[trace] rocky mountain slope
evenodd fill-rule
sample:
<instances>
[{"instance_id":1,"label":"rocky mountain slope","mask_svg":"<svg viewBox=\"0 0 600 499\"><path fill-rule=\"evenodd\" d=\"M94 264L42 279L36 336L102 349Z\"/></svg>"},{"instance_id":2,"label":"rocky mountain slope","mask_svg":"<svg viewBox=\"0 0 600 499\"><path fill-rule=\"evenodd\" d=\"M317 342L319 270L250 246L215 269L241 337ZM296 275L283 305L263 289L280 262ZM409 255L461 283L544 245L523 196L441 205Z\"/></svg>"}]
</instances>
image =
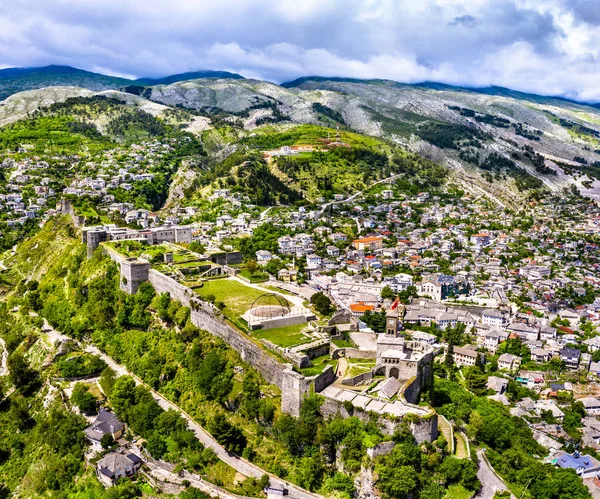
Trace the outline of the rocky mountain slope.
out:
<instances>
[{"instance_id":1,"label":"rocky mountain slope","mask_svg":"<svg viewBox=\"0 0 600 499\"><path fill-rule=\"evenodd\" d=\"M600 197L600 111L596 108L560 99L528 95L503 89L490 89L481 92L442 85L405 85L387 81L372 81L312 79L307 78L282 86L256 80L204 79L152 87L146 95L149 99L171 106L218 110L235 114L243 119L245 128L252 130L257 124L274 123L319 123L331 126L337 123L364 134L381 137L440 161L468 176L484 174L488 184L500 184L504 189L506 176L529 175L538 179L544 187L555 191L574 184L584 195Z\"/></svg>"},{"instance_id":2,"label":"rocky mountain slope","mask_svg":"<svg viewBox=\"0 0 600 499\"><path fill-rule=\"evenodd\" d=\"M51 65L46 67L24 68L8 68L0 70L0 99L4 99L16 93L24 91L44 88L54 86L75 86L94 91L100 91L110 89L119 89L130 85L143 86L150 86L160 84L169 84L181 81L206 78L220 78L243 79L241 75L224 71L198 71L172 75L161 78L140 78L135 80L117 77L91 72L68 66Z\"/></svg>"},{"instance_id":3,"label":"rocky mountain slope","mask_svg":"<svg viewBox=\"0 0 600 499\"><path fill-rule=\"evenodd\" d=\"M600 112L597 108L560 99L530 95L499 88L476 90L459 88L438 84L407 85L389 81L336 79L307 77L283 85L243 78L236 74L223 73L227 78L213 78L222 72L202 72L177 75L161 80L142 79L137 81L117 79L97 81L93 85L120 87L95 89L85 79L87 72L61 72L55 69L62 81L69 81L70 87L56 86L12 95L0 103L0 125L22 118L39 108L75 96L87 96L99 93L120 99L156 116L163 117L174 107L190 109L189 122L181 125L200 135L208 129L216 118L236 121L242 128L230 136L218 138L224 146L252 133L260 126L271 125L281 129L298 124L319 124L333 128L337 126L384 139L425 156L454 170L459 178L485 191L509 197L519 191L531 194L546 189L555 191L575 185L583 195L600 198ZM24 73L5 71L4 75L22 78ZM162 84L189 76L202 78ZM4 74L0 70L0 93ZM137 83L154 85L143 88Z\"/></svg>"}]
</instances>

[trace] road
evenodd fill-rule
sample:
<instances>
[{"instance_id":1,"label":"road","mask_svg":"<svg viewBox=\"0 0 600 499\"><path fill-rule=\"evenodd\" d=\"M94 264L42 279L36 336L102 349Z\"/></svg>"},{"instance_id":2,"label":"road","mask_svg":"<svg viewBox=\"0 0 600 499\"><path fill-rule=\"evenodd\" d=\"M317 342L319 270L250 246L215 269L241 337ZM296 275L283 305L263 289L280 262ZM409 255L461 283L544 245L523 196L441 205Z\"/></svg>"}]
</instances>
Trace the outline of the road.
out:
<instances>
[{"instance_id":1,"label":"road","mask_svg":"<svg viewBox=\"0 0 600 499\"><path fill-rule=\"evenodd\" d=\"M261 222L263 220L267 217L268 213L272 208L273 207L268 207L267 209L262 212L261 211L260 217Z\"/></svg>"},{"instance_id":2,"label":"road","mask_svg":"<svg viewBox=\"0 0 600 499\"><path fill-rule=\"evenodd\" d=\"M485 457L483 450L478 450L477 453L479 460L478 478L482 484L482 488L474 497L474 499L492 499L497 491L504 491L508 489L504 483L493 470ZM511 494L511 499L516 499L514 495Z\"/></svg>"},{"instance_id":3,"label":"road","mask_svg":"<svg viewBox=\"0 0 600 499\"><path fill-rule=\"evenodd\" d=\"M182 487L185 479L194 487L204 492L210 496L222 499L246 499L246 496L241 496L230 492L212 483L208 482L201 477L197 475L184 470L180 473L174 473L175 465L168 463L151 459L134 448L131 451L143 459L150 475L155 479L164 484L176 484ZM178 491L174 490L170 493L178 494Z\"/></svg>"},{"instance_id":4,"label":"road","mask_svg":"<svg viewBox=\"0 0 600 499\"><path fill-rule=\"evenodd\" d=\"M192 417L179 407L154 390L124 366L117 363L110 357L93 345L85 345L78 343L84 351L98 356L120 376L126 375L131 377L137 385L142 385L150 391L157 402L164 410L172 409L179 413L187 422L189 427L195 434L197 438L204 446L213 450L217 457L243 475L249 477L260 478L266 474L270 476L272 486L287 487L290 498L303 499L318 499L322 497L285 481L249 462L244 459L230 453L223 448L207 431L194 421ZM54 343L58 340L73 340L56 330L45 321L43 330Z\"/></svg>"},{"instance_id":5,"label":"road","mask_svg":"<svg viewBox=\"0 0 600 499\"><path fill-rule=\"evenodd\" d=\"M362 195L364 191L361 190L342 200L336 201L332 201L323 205L319 211L322 215L328 207L333 205L347 203L352 202ZM396 174L391 176L373 183L366 188L369 189L379 184L391 181L397 178L403 174Z\"/></svg>"}]
</instances>

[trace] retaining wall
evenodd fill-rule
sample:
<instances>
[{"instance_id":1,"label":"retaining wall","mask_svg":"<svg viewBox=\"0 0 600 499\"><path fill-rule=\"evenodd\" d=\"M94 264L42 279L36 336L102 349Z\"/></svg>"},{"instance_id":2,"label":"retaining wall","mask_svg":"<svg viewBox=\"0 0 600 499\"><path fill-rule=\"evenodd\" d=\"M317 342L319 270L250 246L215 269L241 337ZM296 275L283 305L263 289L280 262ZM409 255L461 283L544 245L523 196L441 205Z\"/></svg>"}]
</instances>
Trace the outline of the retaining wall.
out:
<instances>
[{"instance_id":1,"label":"retaining wall","mask_svg":"<svg viewBox=\"0 0 600 499\"><path fill-rule=\"evenodd\" d=\"M326 343L321 345L303 350L300 351L310 359L314 359L323 356L328 355L330 351L330 343Z\"/></svg>"},{"instance_id":2,"label":"retaining wall","mask_svg":"<svg viewBox=\"0 0 600 499\"><path fill-rule=\"evenodd\" d=\"M345 385L351 386L355 386L364 382L372 379L374 375L372 371L369 371L358 375L351 378L347 378L342 380L342 384Z\"/></svg>"},{"instance_id":3,"label":"retaining wall","mask_svg":"<svg viewBox=\"0 0 600 499\"><path fill-rule=\"evenodd\" d=\"M320 392L335 381L336 377L336 370L331 366L326 366L322 373L313 378L315 379L309 378L307 379L312 380L312 383L316 392Z\"/></svg>"},{"instance_id":4,"label":"retaining wall","mask_svg":"<svg viewBox=\"0 0 600 499\"><path fill-rule=\"evenodd\" d=\"M327 367L319 376L307 378L291 369L289 365L283 364L265 349L249 337L226 322L222 317L219 311L211 305L200 300L190 289L171 278L155 270L150 270L149 277L150 282L158 293L168 292L172 298L180 301L191 309L190 317L193 324L224 340L231 347L239 353L243 360L257 369L268 382L277 385L281 390L281 408L283 412L299 416L301 403L310 390L313 385L316 391L321 391L335 380L335 373L331 367Z\"/></svg>"},{"instance_id":5,"label":"retaining wall","mask_svg":"<svg viewBox=\"0 0 600 499\"><path fill-rule=\"evenodd\" d=\"M267 349L277 352L297 368L301 369L302 368L310 367L310 358L305 354L301 352L294 352L286 348L276 345L268 340L264 339L259 340L265 345Z\"/></svg>"},{"instance_id":6,"label":"retaining wall","mask_svg":"<svg viewBox=\"0 0 600 499\"><path fill-rule=\"evenodd\" d=\"M208 332L221 339L240 354L241 358L259 371L266 381L277 386L281 389L281 411L299 417L300 406L312 387L317 391L321 391L335 380L335 371L329 366L324 369L323 373L315 377L307 378L291 369L291 365L284 364L272 354L244 333L226 322L220 311L210 304L203 301L190 289L171 278L151 268L147 276L149 281L157 293L169 293L172 299L180 301L184 305L191 309L190 319L195 326ZM112 260L119 264L123 263L124 257L112 249L105 247L105 251ZM308 361L308 357L304 355L298 355Z\"/></svg>"},{"instance_id":7,"label":"retaining wall","mask_svg":"<svg viewBox=\"0 0 600 499\"><path fill-rule=\"evenodd\" d=\"M368 456L372 459L374 459L380 456L390 454L393 450L396 444L392 441L386 441L378 444L375 447L369 448L368 447L366 451Z\"/></svg>"},{"instance_id":8,"label":"retaining wall","mask_svg":"<svg viewBox=\"0 0 600 499\"><path fill-rule=\"evenodd\" d=\"M338 358L343 357L351 359L376 359L377 355L376 351L358 350L360 349L349 347L338 347L333 343L331 343L330 353L334 359Z\"/></svg>"}]
</instances>

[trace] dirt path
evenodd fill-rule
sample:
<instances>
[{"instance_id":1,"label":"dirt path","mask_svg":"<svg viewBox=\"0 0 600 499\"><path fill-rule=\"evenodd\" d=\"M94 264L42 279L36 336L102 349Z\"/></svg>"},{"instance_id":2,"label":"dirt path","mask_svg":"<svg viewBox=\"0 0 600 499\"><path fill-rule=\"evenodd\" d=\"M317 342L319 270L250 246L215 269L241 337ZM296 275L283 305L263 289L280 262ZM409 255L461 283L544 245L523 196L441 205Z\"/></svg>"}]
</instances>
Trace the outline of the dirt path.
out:
<instances>
[{"instance_id":1,"label":"dirt path","mask_svg":"<svg viewBox=\"0 0 600 499\"><path fill-rule=\"evenodd\" d=\"M342 385L342 381L346 375L347 370L348 368L348 364L349 364L347 359L341 356L338 360L338 366L336 376L338 376L335 382L333 383L336 385Z\"/></svg>"},{"instance_id":2,"label":"dirt path","mask_svg":"<svg viewBox=\"0 0 600 499\"><path fill-rule=\"evenodd\" d=\"M364 191L362 190L357 192L342 200L336 201L332 201L323 205L320 210L320 214L323 214L328 207L333 205L347 203L355 201L358 197L362 195ZM373 183L367 186L364 190L367 190L373 187L382 183L389 182L401 176L403 174L395 174L391 176Z\"/></svg>"}]
</instances>

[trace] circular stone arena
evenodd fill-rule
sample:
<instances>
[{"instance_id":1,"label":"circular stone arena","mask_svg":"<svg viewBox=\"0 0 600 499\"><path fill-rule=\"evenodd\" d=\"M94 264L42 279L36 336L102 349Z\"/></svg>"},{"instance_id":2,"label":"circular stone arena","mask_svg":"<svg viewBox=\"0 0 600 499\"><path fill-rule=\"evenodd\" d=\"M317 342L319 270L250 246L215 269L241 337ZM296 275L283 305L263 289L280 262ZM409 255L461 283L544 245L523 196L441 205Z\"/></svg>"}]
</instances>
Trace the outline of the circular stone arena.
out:
<instances>
[{"instance_id":1,"label":"circular stone arena","mask_svg":"<svg viewBox=\"0 0 600 499\"><path fill-rule=\"evenodd\" d=\"M305 311L297 310L299 307L292 307L290 303L281 295L273 293L265 293L257 298L247 312L242 316L247 322L251 329L256 329L261 328L265 329L301 323L306 322Z\"/></svg>"},{"instance_id":2,"label":"circular stone arena","mask_svg":"<svg viewBox=\"0 0 600 499\"><path fill-rule=\"evenodd\" d=\"M248 314L252 317L258 320L269 319L279 317L283 317L287 315L289 311L285 307L279 306L260 306L249 310Z\"/></svg>"},{"instance_id":3,"label":"circular stone arena","mask_svg":"<svg viewBox=\"0 0 600 499\"><path fill-rule=\"evenodd\" d=\"M254 318L259 321L276 318L284 317L290 313L291 309L289 302L282 296L274 293L265 293L257 298L249 309L248 313L249 317Z\"/></svg>"}]
</instances>

